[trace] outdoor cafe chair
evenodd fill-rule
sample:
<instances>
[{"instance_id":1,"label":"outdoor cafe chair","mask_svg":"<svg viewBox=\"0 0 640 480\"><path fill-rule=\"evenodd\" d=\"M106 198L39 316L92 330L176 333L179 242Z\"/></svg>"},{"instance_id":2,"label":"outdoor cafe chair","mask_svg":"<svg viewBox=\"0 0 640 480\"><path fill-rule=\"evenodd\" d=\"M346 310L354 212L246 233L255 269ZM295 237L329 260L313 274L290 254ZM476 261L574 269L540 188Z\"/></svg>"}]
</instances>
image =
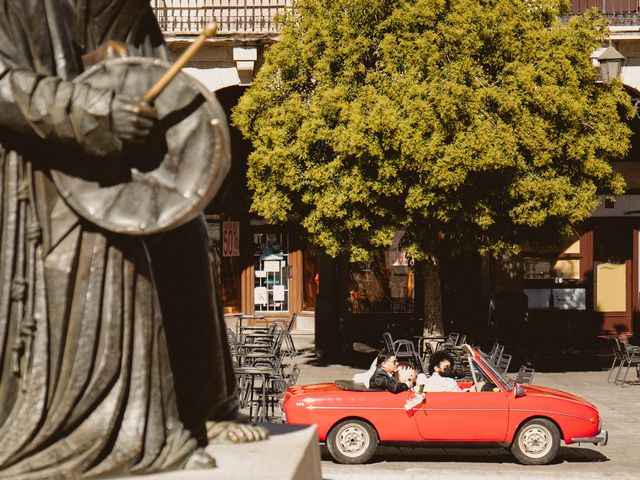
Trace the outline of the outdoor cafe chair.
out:
<instances>
[{"instance_id":1,"label":"outdoor cafe chair","mask_svg":"<svg viewBox=\"0 0 640 480\"><path fill-rule=\"evenodd\" d=\"M274 376L270 379L268 384L267 393L271 414L272 417L276 417L275 412L276 406L280 406L280 402L287 388L296 385L300 372L300 367L296 363L293 367L289 375L281 377Z\"/></svg>"},{"instance_id":2,"label":"outdoor cafe chair","mask_svg":"<svg viewBox=\"0 0 640 480\"><path fill-rule=\"evenodd\" d=\"M624 386L625 384L629 369L633 366L635 367L638 378L640 381L640 346L630 345L625 345L616 338L614 337L621 359L614 384L617 385ZM625 371L624 375L621 380L620 378L623 368Z\"/></svg>"},{"instance_id":3,"label":"outdoor cafe chair","mask_svg":"<svg viewBox=\"0 0 640 480\"><path fill-rule=\"evenodd\" d=\"M458 342L460 338L460 334L457 332L450 332L448 335L447 341L444 343L449 343L455 346L456 345L458 345Z\"/></svg>"},{"instance_id":4,"label":"outdoor cafe chair","mask_svg":"<svg viewBox=\"0 0 640 480\"><path fill-rule=\"evenodd\" d=\"M226 328L226 333L232 359L232 362L235 367L238 363L237 364L238 343L237 338L234 332L230 328Z\"/></svg>"},{"instance_id":5,"label":"outdoor cafe chair","mask_svg":"<svg viewBox=\"0 0 640 480\"><path fill-rule=\"evenodd\" d=\"M498 343L494 343L492 348L488 356L492 364L496 365L498 361L502 355L504 351L504 346Z\"/></svg>"},{"instance_id":6,"label":"outdoor cafe chair","mask_svg":"<svg viewBox=\"0 0 640 480\"><path fill-rule=\"evenodd\" d=\"M272 368L265 366L242 366L234 368L240 399L240 407L244 409L248 408L249 421L263 423L268 421L268 417L269 399L267 394L269 381L272 377L274 372Z\"/></svg>"},{"instance_id":7,"label":"outdoor cafe chair","mask_svg":"<svg viewBox=\"0 0 640 480\"><path fill-rule=\"evenodd\" d=\"M519 384L531 384L534 376L535 370L532 368L526 367L526 365L522 365L519 369L516 377L515 382Z\"/></svg>"},{"instance_id":8,"label":"outdoor cafe chair","mask_svg":"<svg viewBox=\"0 0 640 480\"><path fill-rule=\"evenodd\" d=\"M502 354L496 363L497 370L501 373L506 374L510 365L512 359L512 355L506 354Z\"/></svg>"},{"instance_id":9,"label":"outdoor cafe chair","mask_svg":"<svg viewBox=\"0 0 640 480\"><path fill-rule=\"evenodd\" d=\"M619 340L615 337L609 337L610 346L611 346L614 357L609 372L607 379L607 383L611 382L611 378L614 371L618 366L618 370L620 364L623 360L623 355L621 351L620 344Z\"/></svg>"},{"instance_id":10,"label":"outdoor cafe chair","mask_svg":"<svg viewBox=\"0 0 640 480\"><path fill-rule=\"evenodd\" d=\"M297 356L298 352L295 346L291 333L297 314L294 313L291 318L288 322L279 321L275 322L278 327L284 331L285 336L283 340L286 347L287 355L292 357Z\"/></svg>"},{"instance_id":11,"label":"outdoor cafe chair","mask_svg":"<svg viewBox=\"0 0 640 480\"><path fill-rule=\"evenodd\" d=\"M418 371L424 373L424 370L421 359L419 357L414 344L412 341L405 339L394 340L389 332L384 332L383 337L388 350L395 355L398 361L405 360L410 361Z\"/></svg>"}]
</instances>

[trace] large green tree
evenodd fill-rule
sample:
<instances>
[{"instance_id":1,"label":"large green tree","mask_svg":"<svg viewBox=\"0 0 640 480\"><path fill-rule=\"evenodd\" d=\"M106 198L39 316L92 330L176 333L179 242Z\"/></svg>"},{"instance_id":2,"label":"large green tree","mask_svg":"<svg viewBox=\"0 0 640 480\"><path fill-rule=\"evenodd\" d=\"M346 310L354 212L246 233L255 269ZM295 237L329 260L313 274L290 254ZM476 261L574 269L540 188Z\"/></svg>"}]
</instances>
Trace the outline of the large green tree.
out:
<instances>
[{"instance_id":1,"label":"large green tree","mask_svg":"<svg viewBox=\"0 0 640 480\"><path fill-rule=\"evenodd\" d=\"M233 121L254 145L248 164L248 182L253 194L252 210L271 222L299 222L318 245L331 255L348 252L352 260L365 259L372 250L389 245L396 230L405 230L405 249L417 259L427 259L427 323L440 329L437 259L440 239L476 249L514 251L525 241L548 240L568 232L591 214L601 196L622 194L625 183L608 162L627 153L630 131L622 120L634 111L620 82L599 83L589 55L604 43L607 23L592 11L563 24L557 17L568 10L563 0L299 0L284 20L279 41L267 50L263 67L233 113Z\"/></svg>"}]
</instances>

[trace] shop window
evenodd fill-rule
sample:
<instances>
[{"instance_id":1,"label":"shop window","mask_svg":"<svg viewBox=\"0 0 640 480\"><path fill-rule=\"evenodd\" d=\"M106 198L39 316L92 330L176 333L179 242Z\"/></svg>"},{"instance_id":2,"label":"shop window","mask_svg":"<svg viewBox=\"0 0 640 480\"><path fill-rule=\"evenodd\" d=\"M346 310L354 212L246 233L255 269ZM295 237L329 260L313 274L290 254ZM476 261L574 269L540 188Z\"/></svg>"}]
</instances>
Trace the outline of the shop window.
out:
<instances>
[{"instance_id":1,"label":"shop window","mask_svg":"<svg viewBox=\"0 0 640 480\"><path fill-rule=\"evenodd\" d=\"M551 256L528 256L523 259L525 285L524 292L528 299L528 309L533 310L586 310L586 289L578 284L581 279L581 267L582 257L580 247L580 240L576 239L559 254Z\"/></svg>"},{"instance_id":2,"label":"shop window","mask_svg":"<svg viewBox=\"0 0 640 480\"><path fill-rule=\"evenodd\" d=\"M559 255L551 257L524 257L524 276L525 280L535 280L539 279L546 280L552 280L557 283L562 283L565 281L578 281L580 278L580 264L581 260L580 249L580 241L576 240L561 253Z\"/></svg>"},{"instance_id":3,"label":"shop window","mask_svg":"<svg viewBox=\"0 0 640 480\"><path fill-rule=\"evenodd\" d=\"M290 269L289 254L289 242L288 235L284 233L254 233L254 303L256 312L287 312L289 308L289 273Z\"/></svg>"},{"instance_id":4,"label":"shop window","mask_svg":"<svg viewBox=\"0 0 640 480\"><path fill-rule=\"evenodd\" d=\"M388 250L375 252L370 261L351 264L350 269L350 296L353 313L380 312L412 312L414 307L414 277L411 262L399 247L403 232L398 232L393 244Z\"/></svg>"}]
</instances>

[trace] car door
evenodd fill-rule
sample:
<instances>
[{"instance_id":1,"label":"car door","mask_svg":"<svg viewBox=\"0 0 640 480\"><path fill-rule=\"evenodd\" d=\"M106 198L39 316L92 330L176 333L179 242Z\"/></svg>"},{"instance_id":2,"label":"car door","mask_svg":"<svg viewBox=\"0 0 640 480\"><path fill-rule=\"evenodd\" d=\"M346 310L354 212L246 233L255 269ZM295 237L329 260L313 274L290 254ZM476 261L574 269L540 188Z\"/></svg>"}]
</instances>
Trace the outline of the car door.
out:
<instances>
[{"instance_id":1,"label":"car door","mask_svg":"<svg viewBox=\"0 0 640 480\"><path fill-rule=\"evenodd\" d=\"M428 392L422 405L415 413L414 418L421 436L425 441L449 441L453 442L462 441L495 442L505 441L508 419L508 397L504 391L492 392Z\"/></svg>"}]
</instances>

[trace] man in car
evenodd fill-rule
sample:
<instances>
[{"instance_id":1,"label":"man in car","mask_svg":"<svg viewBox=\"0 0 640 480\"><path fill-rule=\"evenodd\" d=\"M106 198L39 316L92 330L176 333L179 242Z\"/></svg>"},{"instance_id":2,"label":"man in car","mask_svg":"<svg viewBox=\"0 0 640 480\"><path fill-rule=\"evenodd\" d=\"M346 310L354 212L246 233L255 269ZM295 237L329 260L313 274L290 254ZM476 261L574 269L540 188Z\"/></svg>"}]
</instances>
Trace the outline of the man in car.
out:
<instances>
[{"instance_id":1,"label":"man in car","mask_svg":"<svg viewBox=\"0 0 640 480\"><path fill-rule=\"evenodd\" d=\"M437 352L432 355L429 364L429 371L431 375L425 382L423 391L428 392L463 392L454 378L455 375L452 366L453 358L449 352L443 350Z\"/></svg>"},{"instance_id":2,"label":"man in car","mask_svg":"<svg viewBox=\"0 0 640 480\"><path fill-rule=\"evenodd\" d=\"M398 362L394 354L385 352L379 355L377 361L377 367L369 383L369 387L373 389L387 390L395 394L409 390L408 384L397 382L393 375L398 371Z\"/></svg>"}]
</instances>

